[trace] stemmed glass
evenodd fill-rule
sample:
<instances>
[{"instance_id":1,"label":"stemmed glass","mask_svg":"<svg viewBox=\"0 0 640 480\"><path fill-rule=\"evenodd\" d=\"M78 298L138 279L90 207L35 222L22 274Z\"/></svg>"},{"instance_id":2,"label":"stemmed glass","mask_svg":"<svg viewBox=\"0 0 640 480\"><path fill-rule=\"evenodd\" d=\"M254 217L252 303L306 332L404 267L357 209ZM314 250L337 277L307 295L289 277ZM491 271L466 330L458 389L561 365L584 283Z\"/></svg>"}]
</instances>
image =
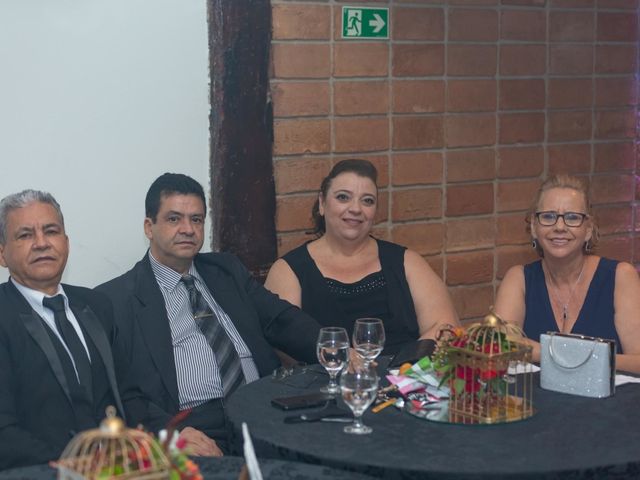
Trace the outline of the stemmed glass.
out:
<instances>
[{"instance_id":1,"label":"stemmed glass","mask_svg":"<svg viewBox=\"0 0 640 480\"><path fill-rule=\"evenodd\" d=\"M383 324L381 319L375 318L362 318L356 320L353 333L353 346L356 351L363 359L366 367L370 365L382 351L385 343L385 333Z\"/></svg>"},{"instance_id":2,"label":"stemmed glass","mask_svg":"<svg viewBox=\"0 0 640 480\"><path fill-rule=\"evenodd\" d=\"M344 370L340 378L340 383L342 394L342 398L352 411L354 416L354 423L344 427L344 432L355 434L368 434L372 432L372 428L367 426L362 423L362 415L375 399L377 394L378 382L378 378L375 371L376 370L369 366L352 371Z\"/></svg>"},{"instance_id":3,"label":"stemmed glass","mask_svg":"<svg viewBox=\"0 0 640 480\"><path fill-rule=\"evenodd\" d=\"M345 329L340 327L325 327L320 329L317 344L317 355L319 362L328 372L330 379L328 385L320 389L323 393L334 394L340 393L340 388L336 380L337 374L348 364L349 350L349 340L348 335Z\"/></svg>"}]
</instances>

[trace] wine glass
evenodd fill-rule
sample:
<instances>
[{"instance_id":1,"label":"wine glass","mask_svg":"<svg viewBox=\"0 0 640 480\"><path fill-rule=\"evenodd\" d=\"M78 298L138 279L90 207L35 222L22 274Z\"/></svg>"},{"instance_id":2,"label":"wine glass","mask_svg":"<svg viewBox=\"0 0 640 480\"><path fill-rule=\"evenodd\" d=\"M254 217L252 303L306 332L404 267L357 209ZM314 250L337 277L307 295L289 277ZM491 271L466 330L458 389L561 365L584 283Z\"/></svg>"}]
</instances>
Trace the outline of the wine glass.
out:
<instances>
[{"instance_id":1,"label":"wine glass","mask_svg":"<svg viewBox=\"0 0 640 480\"><path fill-rule=\"evenodd\" d=\"M353 333L353 345L355 350L364 360L365 366L369 366L377 357L382 352L385 341L385 333L383 324L381 319L376 318L361 318L356 320Z\"/></svg>"},{"instance_id":2,"label":"wine glass","mask_svg":"<svg viewBox=\"0 0 640 480\"><path fill-rule=\"evenodd\" d=\"M375 399L377 394L378 382L378 378L374 369L370 366L353 371L346 370L341 374L340 383L342 394L342 398L352 411L354 416L354 423L343 428L346 433L359 434L367 434L372 432L372 428L367 426L362 423L362 415Z\"/></svg>"},{"instance_id":3,"label":"wine glass","mask_svg":"<svg viewBox=\"0 0 640 480\"><path fill-rule=\"evenodd\" d=\"M330 379L328 385L320 389L323 393L334 394L340 393L340 388L336 380L337 374L348 364L349 350L349 340L348 335L345 329L340 327L325 327L320 329L317 344L317 355L319 362L328 372Z\"/></svg>"}]
</instances>

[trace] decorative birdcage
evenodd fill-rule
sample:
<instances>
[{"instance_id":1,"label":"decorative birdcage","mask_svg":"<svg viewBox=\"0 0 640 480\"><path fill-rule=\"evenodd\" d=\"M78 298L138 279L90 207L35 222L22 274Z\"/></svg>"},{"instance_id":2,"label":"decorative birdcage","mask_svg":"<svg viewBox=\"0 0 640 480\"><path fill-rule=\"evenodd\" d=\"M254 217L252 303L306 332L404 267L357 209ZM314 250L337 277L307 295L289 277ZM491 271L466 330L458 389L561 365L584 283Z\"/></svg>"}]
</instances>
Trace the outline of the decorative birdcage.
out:
<instances>
[{"instance_id":1,"label":"decorative birdcage","mask_svg":"<svg viewBox=\"0 0 640 480\"><path fill-rule=\"evenodd\" d=\"M58 479L65 480L132 479L157 480L170 478L171 464L160 445L153 437L141 430L127 428L122 420L116 416L115 408L107 407L107 416L101 423L99 428L80 433L72 439L63 452L59 461L54 464L58 469Z\"/></svg>"},{"instance_id":2,"label":"decorative birdcage","mask_svg":"<svg viewBox=\"0 0 640 480\"><path fill-rule=\"evenodd\" d=\"M531 361L532 347L525 342L526 336L519 327L506 323L492 312L481 322L472 325L465 331L461 329L450 330L439 340L439 361L448 363L450 393L449 406L449 420L454 423L475 424L490 424L516 421L530 417L534 412L532 403L533 379Z\"/></svg>"}]
</instances>

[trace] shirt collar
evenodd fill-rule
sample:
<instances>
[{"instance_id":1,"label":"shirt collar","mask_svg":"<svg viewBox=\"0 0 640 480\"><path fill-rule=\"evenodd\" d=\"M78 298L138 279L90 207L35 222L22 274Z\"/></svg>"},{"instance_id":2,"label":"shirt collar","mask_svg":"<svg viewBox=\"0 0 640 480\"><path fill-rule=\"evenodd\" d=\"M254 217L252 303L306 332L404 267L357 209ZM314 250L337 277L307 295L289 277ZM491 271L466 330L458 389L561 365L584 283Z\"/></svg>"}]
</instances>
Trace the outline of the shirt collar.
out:
<instances>
[{"instance_id":1,"label":"shirt collar","mask_svg":"<svg viewBox=\"0 0 640 480\"><path fill-rule=\"evenodd\" d=\"M42 314L44 307L42 302L44 298L49 296L40 291L24 286L11 277L11 280L13 284L23 296L29 304L38 314ZM68 298L61 285L59 284L56 294L52 296L60 294L63 295L65 303L65 308L69 308Z\"/></svg>"},{"instance_id":2,"label":"shirt collar","mask_svg":"<svg viewBox=\"0 0 640 480\"><path fill-rule=\"evenodd\" d=\"M152 270L157 281L160 287L168 291L173 291L180 282L182 275L171 268L163 264L156 259L149 250L148 254ZM197 271L193 262L192 262L187 273L197 279L196 281L203 282Z\"/></svg>"}]
</instances>

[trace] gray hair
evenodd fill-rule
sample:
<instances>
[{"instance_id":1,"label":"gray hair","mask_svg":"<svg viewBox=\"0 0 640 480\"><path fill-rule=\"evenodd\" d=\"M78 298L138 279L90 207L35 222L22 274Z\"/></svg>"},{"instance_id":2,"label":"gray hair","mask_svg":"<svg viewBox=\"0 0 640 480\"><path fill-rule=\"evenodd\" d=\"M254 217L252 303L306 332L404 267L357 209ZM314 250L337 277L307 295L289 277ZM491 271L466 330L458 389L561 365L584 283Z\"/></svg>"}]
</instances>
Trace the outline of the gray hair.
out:
<instances>
[{"instance_id":1,"label":"gray hair","mask_svg":"<svg viewBox=\"0 0 640 480\"><path fill-rule=\"evenodd\" d=\"M13 210L25 207L32 203L38 202L51 205L55 210L63 227L64 227L64 218L59 204L50 193L42 191L28 189L14 194L8 195L0 201L0 244L5 245L7 238L7 218L9 213Z\"/></svg>"}]
</instances>

